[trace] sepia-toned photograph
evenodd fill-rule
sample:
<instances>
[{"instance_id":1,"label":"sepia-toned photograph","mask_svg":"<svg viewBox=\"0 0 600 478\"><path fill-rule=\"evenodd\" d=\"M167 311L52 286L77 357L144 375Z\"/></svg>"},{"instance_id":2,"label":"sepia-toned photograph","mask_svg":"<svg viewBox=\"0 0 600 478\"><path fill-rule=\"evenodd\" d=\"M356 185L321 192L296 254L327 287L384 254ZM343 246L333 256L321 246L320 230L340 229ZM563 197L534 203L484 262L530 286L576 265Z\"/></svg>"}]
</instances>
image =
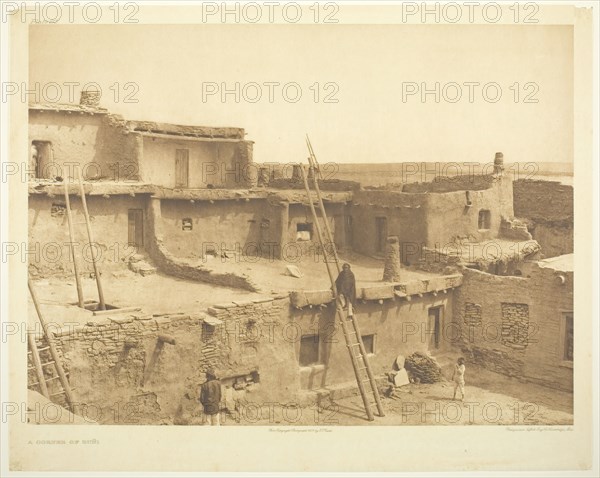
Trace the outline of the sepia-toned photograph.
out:
<instances>
[{"instance_id":1,"label":"sepia-toned photograph","mask_svg":"<svg viewBox=\"0 0 600 478\"><path fill-rule=\"evenodd\" d=\"M3 38L10 38L10 69L2 78L2 108L10 113L2 135L11 145L2 162L3 200L2 261L10 270L1 292L12 300L2 314L3 375L2 422L10 438L7 472L43 471L246 471L575 471L594 474L592 429L597 426L597 299L591 297L597 281L596 231L598 158L591 158L595 137L592 72L598 15L594 2L557 6L528 2L399 2L376 5L329 2L191 2L184 4L121 2L7 2L2 5ZM241 459L262 444L276 450L307 446L307 456ZM508 451L536 440L547 455ZM143 455L123 457L123 447L143 447ZM174 465L159 442L179 451ZM426 446L432 449L420 458L413 456Z\"/></svg>"}]
</instances>

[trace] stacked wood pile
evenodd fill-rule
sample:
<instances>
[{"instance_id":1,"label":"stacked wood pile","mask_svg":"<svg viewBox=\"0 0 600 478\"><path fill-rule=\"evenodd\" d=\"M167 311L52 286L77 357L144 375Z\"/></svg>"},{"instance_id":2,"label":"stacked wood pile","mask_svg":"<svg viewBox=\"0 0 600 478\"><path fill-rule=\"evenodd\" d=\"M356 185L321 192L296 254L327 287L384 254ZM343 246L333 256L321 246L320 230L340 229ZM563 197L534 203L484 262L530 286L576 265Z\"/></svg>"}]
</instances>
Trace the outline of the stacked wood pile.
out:
<instances>
[{"instance_id":1,"label":"stacked wood pile","mask_svg":"<svg viewBox=\"0 0 600 478\"><path fill-rule=\"evenodd\" d=\"M407 357L404 365L409 374L410 378L417 383L434 383L442 380L441 368L434 358L420 352L415 352Z\"/></svg>"}]
</instances>

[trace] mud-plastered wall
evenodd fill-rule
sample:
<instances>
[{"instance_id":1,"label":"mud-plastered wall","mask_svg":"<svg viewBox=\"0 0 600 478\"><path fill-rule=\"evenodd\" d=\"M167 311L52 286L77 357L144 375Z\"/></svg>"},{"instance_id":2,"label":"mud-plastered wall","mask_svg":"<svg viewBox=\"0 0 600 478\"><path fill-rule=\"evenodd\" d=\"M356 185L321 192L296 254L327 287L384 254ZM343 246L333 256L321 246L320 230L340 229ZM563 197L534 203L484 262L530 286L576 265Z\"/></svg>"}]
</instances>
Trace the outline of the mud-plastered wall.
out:
<instances>
[{"instance_id":1,"label":"mud-plastered wall","mask_svg":"<svg viewBox=\"0 0 600 478\"><path fill-rule=\"evenodd\" d=\"M89 246L81 200L77 195L71 195L70 199L73 221L75 252L79 260L80 272L91 274L93 270L92 257L96 258L101 271L125 267L129 258L138 251L138 247L129 244L129 234L128 223L130 210L145 210L147 195L111 195L108 199L99 195L86 196L95 245ZM23 259L28 262L31 272L36 275L43 275L57 273L71 273L73 264L69 247L70 242L65 200L64 196L29 195L29 242Z\"/></svg>"}]
</instances>

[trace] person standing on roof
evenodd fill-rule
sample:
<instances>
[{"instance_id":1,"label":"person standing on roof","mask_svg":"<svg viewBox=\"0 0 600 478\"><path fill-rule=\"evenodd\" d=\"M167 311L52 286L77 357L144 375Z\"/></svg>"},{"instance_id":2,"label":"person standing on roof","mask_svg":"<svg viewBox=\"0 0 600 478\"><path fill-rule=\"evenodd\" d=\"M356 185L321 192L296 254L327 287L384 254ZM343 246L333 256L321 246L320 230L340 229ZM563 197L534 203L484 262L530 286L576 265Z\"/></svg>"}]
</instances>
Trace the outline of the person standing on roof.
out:
<instances>
[{"instance_id":1,"label":"person standing on roof","mask_svg":"<svg viewBox=\"0 0 600 478\"><path fill-rule=\"evenodd\" d=\"M356 282L355 277L348 263L343 263L342 270L335 282L337 292L342 302L344 309L348 309L348 316L353 316L353 309L356 303Z\"/></svg>"}]
</instances>

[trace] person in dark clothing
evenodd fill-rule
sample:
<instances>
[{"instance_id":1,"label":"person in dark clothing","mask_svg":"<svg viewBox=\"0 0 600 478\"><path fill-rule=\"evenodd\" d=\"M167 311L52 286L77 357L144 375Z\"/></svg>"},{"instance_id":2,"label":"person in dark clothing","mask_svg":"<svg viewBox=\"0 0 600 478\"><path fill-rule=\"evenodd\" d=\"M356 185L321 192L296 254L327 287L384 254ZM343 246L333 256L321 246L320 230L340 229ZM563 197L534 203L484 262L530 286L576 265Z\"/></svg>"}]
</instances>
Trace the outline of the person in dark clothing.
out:
<instances>
[{"instance_id":1,"label":"person in dark clothing","mask_svg":"<svg viewBox=\"0 0 600 478\"><path fill-rule=\"evenodd\" d=\"M209 368L206 372L206 381L201 385L200 396L200 403L202 404L204 412L204 425L209 421L211 426L220 426L220 412L221 390L221 383L217 378L214 370Z\"/></svg>"},{"instance_id":2,"label":"person in dark clothing","mask_svg":"<svg viewBox=\"0 0 600 478\"><path fill-rule=\"evenodd\" d=\"M356 282L355 277L348 263L343 263L342 270L335 281L337 292L341 299L344 307L348 309L348 316L353 316L353 309L356 303Z\"/></svg>"}]
</instances>

